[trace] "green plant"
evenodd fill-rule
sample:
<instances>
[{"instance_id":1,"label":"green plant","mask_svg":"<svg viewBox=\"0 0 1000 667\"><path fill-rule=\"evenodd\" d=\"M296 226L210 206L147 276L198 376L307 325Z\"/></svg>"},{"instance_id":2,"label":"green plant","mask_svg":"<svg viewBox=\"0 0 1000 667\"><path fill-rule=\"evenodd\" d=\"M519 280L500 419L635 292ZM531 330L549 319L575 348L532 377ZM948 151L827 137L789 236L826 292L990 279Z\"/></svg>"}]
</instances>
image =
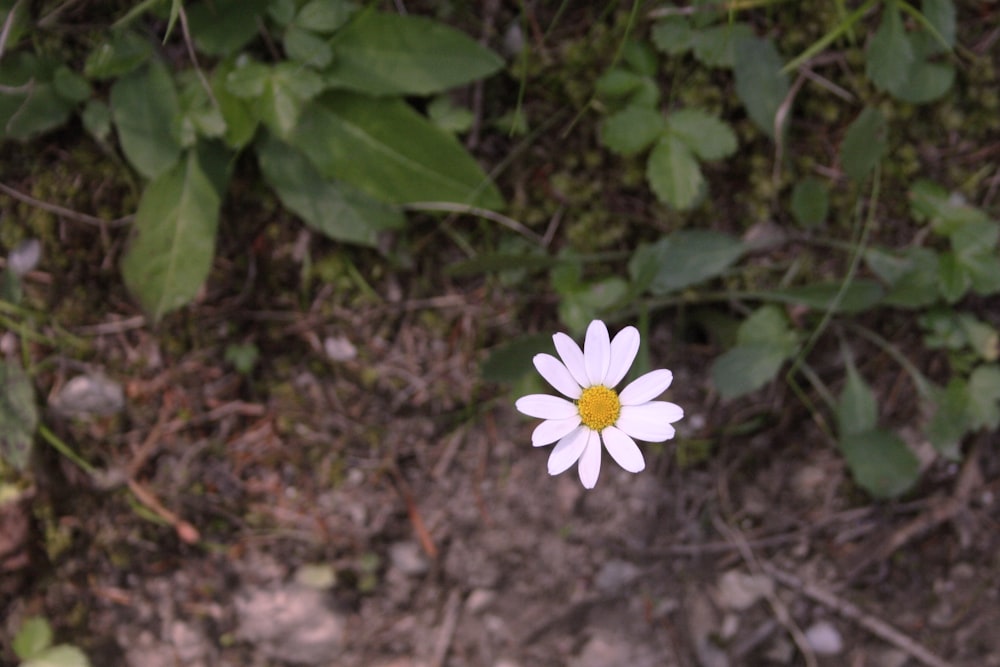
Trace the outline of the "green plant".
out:
<instances>
[{"instance_id":1,"label":"green plant","mask_svg":"<svg viewBox=\"0 0 1000 667\"><path fill-rule=\"evenodd\" d=\"M24 621L13 640L13 649L20 661L21 667L88 667L91 663L83 652L75 646L68 644L53 645L53 634L49 624L43 617L31 617Z\"/></svg>"}]
</instances>

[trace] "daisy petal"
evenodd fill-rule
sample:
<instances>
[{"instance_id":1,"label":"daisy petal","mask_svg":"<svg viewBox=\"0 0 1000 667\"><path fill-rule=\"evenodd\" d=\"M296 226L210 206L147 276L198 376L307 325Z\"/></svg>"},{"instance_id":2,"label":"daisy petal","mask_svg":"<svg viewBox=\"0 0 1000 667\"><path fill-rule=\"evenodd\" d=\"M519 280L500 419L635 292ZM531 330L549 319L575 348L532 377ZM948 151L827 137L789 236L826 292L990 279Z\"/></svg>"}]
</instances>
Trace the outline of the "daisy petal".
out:
<instances>
[{"instance_id":1,"label":"daisy petal","mask_svg":"<svg viewBox=\"0 0 1000 667\"><path fill-rule=\"evenodd\" d=\"M532 434L532 446L537 447L548 445L564 437L582 423L578 414L571 417L560 419L548 419L541 422L534 430Z\"/></svg>"},{"instance_id":2,"label":"daisy petal","mask_svg":"<svg viewBox=\"0 0 1000 667\"><path fill-rule=\"evenodd\" d=\"M515 406L518 411L528 416L546 419L561 419L570 417L578 414L577 406L564 398L549 395L537 394L532 394L520 398L515 402Z\"/></svg>"},{"instance_id":3,"label":"daisy petal","mask_svg":"<svg viewBox=\"0 0 1000 667\"><path fill-rule=\"evenodd\" d=\"M624 469L629 472L634 473L642 471L645 467L644 457L634 440L624 432L612 426L604 429L601 433L605 447L614 460Z\"/></svg>"},{"instance_id":4,"label":"daisy petal","mask_svg":"<svg viewBox=\"0 0 1000 667\"><path fill-rule=\"evenodd\" d=\"M553 341L559 355L570 373L581 387L589 386L589 382L584 361L584 354L574 340L564 333L557 333L553 335Z\"/></svg>"},{"instance_id":5,"label":"daisy petal","mask_svg":"<svg viewBox=\"0 0 1000 667\"><path fill-rule=\"evenodd\" d=\"M587 434L586 446L579 460L578 471L581 482L585 488L591 489L595 486L600 472L602 448L599 433L588 429L584 429Z\"/></svg>"},{"instance_id":6,"label":"daisy petal","mask_svg":"<svg viewBox=\"0 0 1000 667\"><path fill-rule=\"evenodd\" d=\"M585 340L584 351L584 358L587 375L591 385L603 385L608 372L611 350L609 335L606 325L601 320L593 320L588 327Z\"/></svg>"},{"instance_id":7,"label":"daisy petal","mask_svg":"<svg viewBox=\"0 0 1000 667\"><path fill-rule=\"evenodd\" d=\"M535 367L545 380L557 390L569 398L578 399L582 392L581 388L563 363L553 356L548 354L539 354L534 356L533 361Z\"/></svg>"},{"instance_id":8,"label":"daisy petal","mask_svg":"<svg viewBox=\"0 0 1000 667\"><path fill-rule=\"evenodd\" d=\"M674 438L675 430L671 423L683 418L683 410L678 406L670 402L653 401L641 405L623 406L616 424L617 428L633 438L649 442L660 442Z\"/></svg>"},{"instance_id":9,"label":"daisy petal","mask_svg":"<svg viewBox=\"0 0 1000 667\"><path fill-rule=\"evenodd\" d=\"M652 371L641 376L626 386L619 396L622 405L639 405L657 397L670 386L672 379L672 372L665 369L660 369Z\"/></svg>"},{"instance_id":10,"label":"daisy petal","mask_svg":"<svg viewBox=\"0 0 1000 667\"><path fill-rule=\"evenodd\" d=\"M553 449L548 460L548 471L550 475L556 475L562 473L578 461L588 443L588 435L593 432L584 427L578 427L562 438Z\"/></svg>"},{"instance_id":11,"label":"daisy petal","mask_svg":"<svg viewBox=\"0 0 1000 667\"><path fill-rule=\"evenodd\" d=\"M610 345L610 362L604 384L609 387L614 387L622 381L632 364L639 348L640 338L638 330L631 325L623 329L615 336Z\"/></svg>"}]
</instances>

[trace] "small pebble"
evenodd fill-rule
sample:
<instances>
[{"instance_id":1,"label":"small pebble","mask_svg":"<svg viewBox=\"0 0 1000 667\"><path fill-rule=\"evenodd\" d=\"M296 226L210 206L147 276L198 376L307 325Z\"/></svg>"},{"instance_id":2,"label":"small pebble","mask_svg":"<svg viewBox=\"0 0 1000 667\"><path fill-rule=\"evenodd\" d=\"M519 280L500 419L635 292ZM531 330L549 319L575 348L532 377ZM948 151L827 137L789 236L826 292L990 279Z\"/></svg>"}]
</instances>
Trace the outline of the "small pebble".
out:
<instances>
[{"instance_id":1,"label":"small pebble","mask_svg":"<svg viewBox=\"0 0 1000 667\"><path fill-rule=\"evenodd\" d=\"M843 648L843 640L841 634L832 624L827 621L819 621L808 628L805 632L805 636L809 645L816 654L821 655L836 655L842 652Z\"/></svg>"}]
</instances>

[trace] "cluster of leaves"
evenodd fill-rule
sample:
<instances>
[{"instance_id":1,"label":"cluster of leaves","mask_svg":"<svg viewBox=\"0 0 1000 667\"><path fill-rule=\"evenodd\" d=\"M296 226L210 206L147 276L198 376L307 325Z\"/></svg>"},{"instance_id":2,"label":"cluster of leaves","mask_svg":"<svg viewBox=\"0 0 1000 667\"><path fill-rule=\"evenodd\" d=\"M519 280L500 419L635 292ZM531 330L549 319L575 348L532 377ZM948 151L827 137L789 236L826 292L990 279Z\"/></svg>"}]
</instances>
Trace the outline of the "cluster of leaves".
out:
<instances>
[{"instance_id":1,"label":"cluster of leaves","mask_svg":"<svg viewBox=\"0 0 1000 667\"><path fill-rule=\"evenodd\" d=\"M13 649L20 661L20 667L89 667L91 663L83 652L75 646L67 644L53 645L53 633L49 624L43 617L32 617L25 620L13 640Z\"/></svg>"},{"instance_id":2,"label":"cluster of leaves","mask_svg":"<svg viewBox=\"0 0 1000 667\"><path fill-rule=\"evenodd\" d=\"M64 60L67 50L27 15L28 2L0 2L8 17L6 53L0 66L0 141L27 140L64 124L75 114L95 140L108 146L113 133L123 155L145 182L135 215L133 237L122 263L124 282L154 320L192 300L204 282L212 262L220 208L237 154L249 150L255 155L264 179L285 206L311 227L336 240L374 246L378 231L403 226L402 203L438 201L491 209L504 205L499 192L450 131L463 125L463 114L441 96L429 105L433 118L416 111L403 96L431 96L492 74L503 66L502 58L462 33L426 18L385 13L344 0L216 0L186 3L153 0L141 3L109 28L93 33L93 46L80 73ZM187 55L172 62L148 33L150 13L164 28L163 46Z\"/></svg>"},{"instance_id":3,"label":"cluster of leaves","mask_svg":"<svg viewBox=\"0 0 1000 667\"><path fill-rule=\"evenodd\" d=\"M908 223L918 229L915 242L900 250L869 243L877 214L880 176L893 127L883 105L871 100L841 134L837 162L846 178L840 186L810 175L792 184L787 210L776 213L815 233L832 217L855 220L846 273L837 280L718 294L728 301L757 302L735 329L731 347L712 363L711 378L721 398L728 401L760 390L783 374L802 397L797 382L804 377L834 416L835 439L858 485L876 497L895 497L913 488L922 469L913 450L898 433L879 424L879 400L854 363L854 352L842 333L855 328L898 361L911 376L927 419L922 434L944 458L958 459L965 435L1000 425L1000 372L997 328L956 307L969 295L989 296L1000 293L999 222L935 183L922 179L910 184ZM956 42L955 10L951 0L924 0L919 11L903 0L870 0L842 20L797 58L786 63L774 42L707 1L696 0L685 14L673 13L650 27L650 44L630 41L622 50L622 58L599 79L596 91L609 110L601 128L604 146L627 157L648 151L646 178L657 199L679 211L698 207L708 191L698 161L724 159L737 150L737 138L726 121L698 108L676 108L676 102L661 99L659 51L667 60L691 57L702 67L732 72L732 84L749 117L760 131L781 145L786 139L793 89L786 75L841 39L847 48L864 49L864 73L874 90L887 93L901 104L924 104L946 95L956 77L953 65L944 58ZM591 318L640 310L714 298L698 288L724 277L729 287L740 284L741 261L752 248L737 236L711 230L680 230L637 248L629 259L627 277L598 277L588 281L583 266L600 259L564 254L551 260L552 285L560 295L560 316L570 329L580 332ZM895 346L861 325L860 315L882 309L914 310L927 348L948 350L953 375L943 388L932 383ZM809 353L826 330L841 333L844 367L839 397L809 365ZM831 188L843 187L860 199L868 188L873 196L853 213L831 210ZM515 344L485 367L490 374L525 350ZM852 41L854 32L874 17L871 36L863 46ZM782 306L797 305L794 323ZM902 15L910 17L910 28L903 27Z\"/></svg>"}]
</instances>

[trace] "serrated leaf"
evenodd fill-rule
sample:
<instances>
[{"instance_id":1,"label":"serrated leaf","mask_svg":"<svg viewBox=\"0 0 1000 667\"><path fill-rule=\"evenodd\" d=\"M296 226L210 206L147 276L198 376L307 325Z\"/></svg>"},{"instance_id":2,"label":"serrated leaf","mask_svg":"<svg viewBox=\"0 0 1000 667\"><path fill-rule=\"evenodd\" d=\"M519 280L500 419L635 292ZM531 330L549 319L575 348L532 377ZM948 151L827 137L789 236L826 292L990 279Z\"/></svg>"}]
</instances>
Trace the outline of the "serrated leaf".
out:
<instances>
[{"instance_id":1,"label":"serrated leaf","mask_svg":"<svg viewBox=\"0 0 1000 667\"><path fill-rule=\"evenodd\" d=\"M196 296L209 273L214 253L220 196L203 170L195 154L190 151L186 157L148 184L141 197L135 218L131 243L122 260L122 271L125 284L154 322L160 320L163 315L186 304Z\"/></svg>"},{"instance_id":2,"label":"serrated leaf","mask_svg":"<svg viewBox=\"0 0 1000 667\"><path fill-rule=\"evenodd\" d=\"M436 93L492 75L503 66L503 60L496 54L461 32L426 18L365 11L338 32L334 45L336 61L329 72L329 80L333 85L373 95L423 95Z\"/></svg>"},{"instance_id":3,"label":"serrated leaf","mask_svg":"<svg viewBox=\"0 0 1000 667\"><path fill-rule=\"evenodd\" d=\"M676 137L667 134L656 143L648 159L646 176L651 188L660 201L668 204L678 210L688 210L699 202L707 187L698 163L691 151L683 141Z\"/></svg>"},{"instance_id":4,"label":"serrated leaf","mask_svg":"<svg viewBox=\"0 0 1000 667\"><path fill-rule=\"evenodd\" d=\"M339 29L347 22L357 9L354 3L343 0L311 0L302 7L295 19L297 24L317 32L326 33L332 33Z\"/></svg>"},{"instance_id":5,"label":"serrated leaf","mask_svg":"<svg viewBox=\"0 0 1000 667\"><path fill-rule=\"evenodd\" d=\"M110 92L110 103L112 114L122 149L129 161L143 176L152 179L177 163L181 150L179 138L175 132L174 120L179 114L179 103L173 81L165 65L158 60L151 60L148 64L123 76L114 83Z\"/></svg>"},{"instance_id":6,"label":"serrated leaf","mask_svg":"<svg viewBox=\"0 0 1000 667\"><path fill-rule=\"evenodd\" d=\"M738 345L716 358L711 367L711 375L713 383L723 400L727 400L748 394L761 388L775 378L787 358L785 350L778 346L762 343L747 345Z\"/></svg>"},{"instance_id":7,"label":"serrated leaf","mask_svg":"<svg viewBox=\"0 0 1000 667\"><path fill-rule=\"evenodd\" d=\"M311 227L335 240L376 246L378 231L403 227L405 220L400 211L371 198L347 184L326 180L300 152L270 136L257 146L257 154L262 173L286 207L300 217Z\"/></svg>"},{"instance_id":8,"label":"serrated leaf","mask_svg":"<svg viewBox=\"0 0 1000 667\"><path fill-rule=\"evenodd\" d=\"M866 74L880 90L893 90L905 81L915 57L909 40L904 29L898 7L891 1L884 4L882 19L868 46L866 58Z\"/></svg>"},{"instance_id":9,"label":"serrated leaf","mask_svg":"<svg viewBox=\"0 0 1000 667\"><path fill-rule=\"evenodd\" d=\"M730 126L718 118L698 109L684 109L671 113L667 118L667 125L670 132L679 138L699 157L704 160L718 160L732 155L737 149L737 138Z\"/></svg>"},{"instance_id":10,"label":"serrated leaf","mask_svg":"<svg viewBox=\"0 0 1000 667\"><path fill-rule=\"evenodd\" d=\"M885 153L888 145L888 128L885 118L878 109L867 107L850 125L841 146L840 154L843 171L855 181L863 181L879 162Z\"/></svg>"},{"instance_id":11,"label":"serrated leaf","mask_svg":"<svg viewBox=\"0 0 1000 667\"><path fill-rule=\"evenodd\" d=\"M601 138L603 142L610 150L626 156L635 154L648 148L657 138L661 136L665 128L665 122L661 113L653 109L634 105L630 105L606 118L602 126Z\"/></svg>"},{"instance_id":12,"label":"serrated leaf","mask_svg":"<svg viewBox=\"0 0 1000 667\"><path fill-rule=\"evenodd\" d=\"M673 17L656 23L651 32L652 41L659 51L670 55L678 55L692 48L696 34L686 19L678 17Z\"/></svg>"},{"instance_id":13,"label":"serrated leaf","mask_svg":"<svg viewBox=\"0 0 1000 667\"><path fill-rule=\"evenodd\" d=\"M504 204L499 192L478 165L452 135L439 129L401 100L371 97L350 93L330 93L307 107L289 141L308 156L325 177L345 181L388 203L427 201L443 201L464 203L489 208L497 208Z\"/></svg>"},{"instance_id":14,"label":"serrated leaf","mask_svg":"<svg viewBox=\"0 0 1000 667\"><path fill-rule=\"evenodd\" d=\"M14 360L0 361L0 457L15 469L24 470L28 465L33 445L33 440L38 421L38 413L34 395L34 390L30 380L19 365Z\"/></svg>"},{"instance_id":15,"label":"serrated leaf","mask_svg":"<svg viewBox=\"0 0 1000 667\"><path fill-rule=\"evenodd\" d=\"M52 631L48 622L43 617L35 616L26 619L21 625L13 641L12 647L15 653L22 661L30 659L51 646L53 639Z\"/></svg>"},{"instance_id":16,"label":"serrated leaf","mask_svg":"<svg viewBox=\"0 0 1000 667\"><path fill-rule=\"evenodd\" d=\"M815 178L807 177L797 182L793 190L791 204L792 213L798 223L804 227L815 227L825 221L828 213L828 198L827 189L823 182Z\"/></svg>"},{"instance_id":17,"label":"serrated leaf","mask_svg":"<svg viewBox=\"0 0 1000 667\"><path fill-rule=\"evenodd\" d=\"M872 429L840 437L840 448L856 482L870 494L877 498L894 498L904 493L911 488L919 478L920 472L919 461L899 436L879 429Z\"/></svg>"},{"instance_id":18,"label":"serrated leaf","mask_svg":"<svg viewBox=\"0 0 1000 667\"><path fill-rule=\"evenodd\" d=\"M285 51L289 58L319 70L325 68L333 61L333 51L327 39L321 38L313 32L297 25L293 24L286 29L283 40Z\"/></svg>"},{"instance_id":19,"label":"serrated leaf","mask_svg":"<svg viewBox=\"0 0 1000 667\"><path fill-rule=\"evenodd\" d=\"M236 53L257 35L259 28L259 23L267 9L269 0L211 0L213 1L194 4L186 9L191 34L199 50L209 55L225 57Z\"/></svg>"},{"instance_id":20,"label":"serrated leaf","mask_svg":"<svg viewBox=\"0 0 1000 667\"><path fill-rule=\"evenodd\" d=\"M765 292L761 295L782 302L803 305L815 310L824 311L832 308L833 312L846 313L858 313L869 309L878 303L884 295L884 290L877 282L864 279L856 279L841 293L842 284L834 282L817 283Z\"/></svg>"},{"instance_id":21,"label":"serrated leaf","mask_svg":"<svg viewBox=\"0 0 1000 667\"><path fill-rule=\"evenodd\" d=\"M733 67L737 93L755 124L771 138L775 137L775 122L778 110L789 93L790 87L787 76L781 73L783 62L772 40L744 37L735 41L735 59Z\"/></svg>"},{"instance_id":22,"label":"serrated leaf","mask_svg":"<svg viewBox=\"0 0 1000 667\"><path fill-rule=\"evenodd\" d=\"M84 67L84 75L90 79L108 79L122 76L136 69L150 58L154 52L152 44L145 38L129 30L112 30L108 38L102 41L87 57Z\"/></svg>"},{"instance_id":23,"label":"serrated leaf","mask_svg":"<svg viewBox=\"0 0 1000 667\"><path fill-rule=\"evenodd\" d=\"M21 667L90 667L90 662L86 656L81 650L74 646L66 645L59 645L47 649L37 656L22 663Z\"/></svg>"},{"instance_id":24,"label":"serrated leaf","mask_svg":"<svg viewBox=\"0 0 1000 667\"><path fill-rule=\"evenodd\" d=\"M838 432L841 438L874 429L877 424L877 402L873 391L860 375L852 362L848 361L846 368L846 379L844 387L837 405Z\"/></svg>"},{"instance_id":25,"label":"serrated leaf","mask_svg":"<svg viewBox=\"0 0 1000 667\"><path fill-rule=\"evenodd\" d=\"M722 274L740 258L745 250L743 243L732 236L708 230L683 230L663 238L641 252L650 253L643 263L657 267L649 283L649 291L655 295L667 294L710 279Z\"/></svg>"},{"instance_id":26,"label":"serrated leaf","mask_svg":"<svg viewBox=\"0 0 1000 667\"><path fill-rule=\"evenodd\" d=\"M742 22L728 23L722 24L705 29L696 33L693 42L693 49L695 57L706 66L722 68L733 68L735 61L735 44L738 39L751 38L755 35L750 26Z\"/></svg>"}]
</instances>

